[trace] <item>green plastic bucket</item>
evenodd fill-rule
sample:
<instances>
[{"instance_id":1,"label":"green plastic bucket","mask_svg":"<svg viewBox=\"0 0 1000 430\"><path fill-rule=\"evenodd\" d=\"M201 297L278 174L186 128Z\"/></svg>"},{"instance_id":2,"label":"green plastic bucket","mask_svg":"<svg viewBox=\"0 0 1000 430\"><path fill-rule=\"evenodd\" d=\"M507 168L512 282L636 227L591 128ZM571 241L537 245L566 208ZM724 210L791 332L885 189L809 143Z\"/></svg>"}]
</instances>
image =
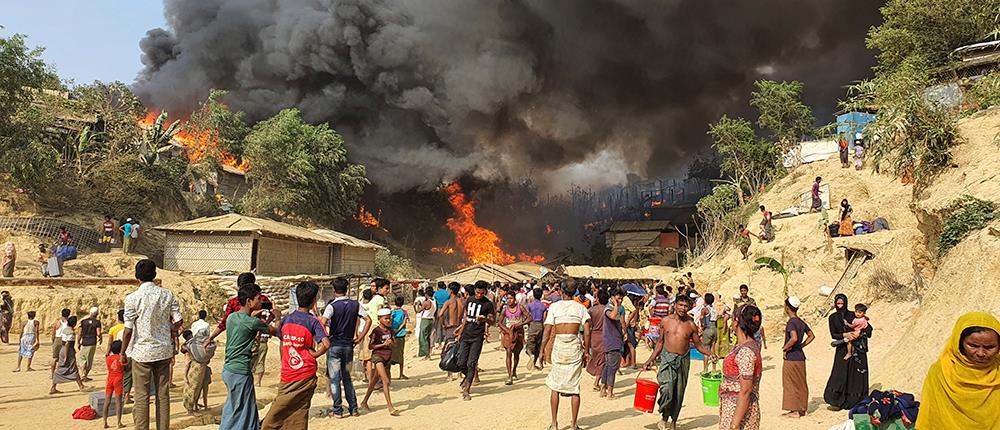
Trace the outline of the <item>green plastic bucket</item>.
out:
<instances>
[{"instance_id":1,"label":"green plastic bucket","mask_svg":"<svg viewBox=\"0 0 1000 430\"><path fill-rule=\"evenodd\" d=\"M701 380L703 399L703 403L707 406L719 406L719 390L722 378L721 375L713 375L709 373L701 374Z\"/></svg>"}]
</instances>

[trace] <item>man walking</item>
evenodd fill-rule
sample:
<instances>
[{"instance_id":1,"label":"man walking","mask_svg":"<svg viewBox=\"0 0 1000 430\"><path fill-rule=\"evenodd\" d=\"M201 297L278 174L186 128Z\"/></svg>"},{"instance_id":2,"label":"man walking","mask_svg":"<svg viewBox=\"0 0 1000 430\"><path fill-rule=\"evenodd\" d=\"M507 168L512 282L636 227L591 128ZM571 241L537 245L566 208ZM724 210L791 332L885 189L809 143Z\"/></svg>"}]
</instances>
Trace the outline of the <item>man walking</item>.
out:
<instances>
[{"instance_id":1,"label":"man walking","mask_svg":"<svg viewBox=\"0 0 1000 430\"><path fill-rule=\"evenodd\" d=\"M353 349L367 334L372 326L372 321L365 309L357 301L347 297L348 282L345 278L339 277L334 279L333 286L335 297L324 309L323 318L324 324L328 325L330 346L327 352L327 371L330 381L330 390L333 404L329 415L338 418L344 418L344 413L341 395L341 382L348 402L348 415L359 416L357 398L350 372L353 359ZM359 321L363 323L363 332L358 334L358 327Z\"/></svg>"},{"instance_id":2,"label":"man walking","mask_svg":"<svg viewBox=\"0 0 1000 430\"><path fill-rule=\"evenodd\" d=\"M463 400L471 400L470 389L477 372L478 361L481 353L487 325L495 324L495 307L492 301L485 297L489 284L484 281L477 281L475 285L475 296L467 301L465 308L465 318L454 334L460 339L458 357L459 367L464 376L461 384Z\"/></svg>"},{"instance_id":3,"label":"man walking","mask_svg":"<svg viewBox=\"0 0 1000 430\"><path fill-rule=\"evenodd\" d=\"M178 301L172 292L155 284L156 266L152 260L142 259L135 266L135 277L142 283L137 290L126 297L124 303L124 326L121 360L124 367L131 358L132 384L136 387L133 414L136 430L149 430L149 400L151 386L156 385L156 429L161 430L168 430L170 426L169 368L175 349L173 342L175 334L183 322Z\"/></svg>"},{"instance_id":4,"label":"man walking","mask_svg":"<svg viewBox=\"0 0 1000 430\"><path fill-rule=\"evenodd\" d=\"M262 424L262 429L308 429L308 418L311 401L317 385L317 365L316 358L325 354L330 346L330 342L320 322L309 312L314 306L319 288L314 282L303 282L294 287L298 308L280 321L277 334L280 339L281 373L281 385L279 392Z\"/></svg>"},{"instance_id":5,"label":"man walking","mask_svg":"<svg viewBox=\"0 0 1000 430\"><path fill-rule=\"evenodd\" d=\"M436 313L437 307L433 297L434 291L431 287L427 287L423 292L424 300L418 305L417 309L418 326L420 327L418 331L418 356L422 357L426 360L429 360L431 355L431 338L432 328L435 322L434 314Z\"/></svg>"},{"instance_id":6,"label":"man walking","mask_svg":"<svg viewBox=\"0 0 1000 430\"><path fill-rule=\"evenodd\" d=\"M450 296L446 284L442 281L438 281L437 286L437 291L434 292L433 296L436 306L435 315L439 315L445 303L449 300ZM432 334L432 338L433 346L443 347L444 336L443 323L440 318L436 318Z\"/></svg>"},{"instance_id":7,"label":"man walking","mask_svg":"<svg viewBox=\"0 0 1000 430\"><path fill-rule=\"evenodd\" d=\"M79 362L82 373L82 381L87 382L93 380L87 376L92 368L97 345L103 343L102 330L101 321L97 318L98 312L98 307L91 307L89 311L88 317L80 322L80 358Z\"/></svg>"},{"instance_id":8,"label":"man walking","mask_svg":"<svg viewBox=\"0 0 1000 430\"><path fill-rule=\"evenodd\" d=\"M658 406L662 418L657 427L661 430L669 428L676 429L677 424L687 383L690 365L689 344L693 343L699 352L712 359L716 358L713 351L706 349L698 337L698 330L693 320L688 313L692 305L690 297L682 295L677 298L673 314L661 320L660 336L650 357L645 364L645 369L650 370L653 362L658 359L659 363L657 378L659 385Z\"/></svg>"}]
</instances>

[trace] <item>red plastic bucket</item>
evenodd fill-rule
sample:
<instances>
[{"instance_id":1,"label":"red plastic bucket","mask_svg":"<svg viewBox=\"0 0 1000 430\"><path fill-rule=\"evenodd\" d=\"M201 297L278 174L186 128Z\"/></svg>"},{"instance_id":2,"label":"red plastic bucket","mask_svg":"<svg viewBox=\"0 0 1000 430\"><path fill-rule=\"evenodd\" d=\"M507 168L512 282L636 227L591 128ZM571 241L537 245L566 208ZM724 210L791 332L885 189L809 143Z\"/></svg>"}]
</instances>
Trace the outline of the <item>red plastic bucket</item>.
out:
<instances>
[{"instance_id":1,"label":"red plastic bucket","mask_svg":"<svg viewBox=\"0 0 1000 430\"><path fill-rule=\"evenodd\" d=\"M649 413L653 413L659 386L656 381L640 378L642 371L636 377L636 386L633 405L634 409L641 412Z\"/></svg>"}]
</instances>

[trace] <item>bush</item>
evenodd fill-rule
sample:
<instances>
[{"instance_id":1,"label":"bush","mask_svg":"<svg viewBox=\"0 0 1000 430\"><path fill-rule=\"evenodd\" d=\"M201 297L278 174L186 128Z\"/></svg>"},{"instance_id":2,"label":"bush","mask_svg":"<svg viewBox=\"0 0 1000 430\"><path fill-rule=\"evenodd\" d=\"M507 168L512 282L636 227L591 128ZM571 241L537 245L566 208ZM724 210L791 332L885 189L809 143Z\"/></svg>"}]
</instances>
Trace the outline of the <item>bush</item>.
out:
<instances>
[{"instance_id":1,"label":"bush","mask_svg":"<svg viewBox=\"0 0 1000 430\"><path fill-rule=\"evenodd\" d=\"M971 87L970 93L974 101L978 104L980 109L985 109L994 106L1000 105L1000 72L993 71L988 74L975 81Z\"/></svg>"},{"instance_id":2,"label":"bush","mask_svg":"<svg viewBox=\"0 0 1000 430\"><path fill-rule=\"evenodd\" d=\"M121 217L144 217L153 211L166 206L174 206L183 201L179 193L181 177L185 171L187 161L180 156L161 161L151 166L143 164L135 154L102 161L94 169L90 177L86 179L87 190L86 197L88 205L94 210Z\"/></svg>"},{"instance_id":3,"label":"bush","mask_svg":"<svg viewBox=\"0 0 1000 430\"><path fill-rule=\"evenodd\" d=\"M381 249L376 252L375 259L375 275L389 279L409 279L421 277L414 267L411 260L401 256L394 255L388 250Z\"/></svg>"},{"instance_id":4,"label":"bush","mask_svg":"<svg viewBox=\"0 0 1000 430\"><path fill-rule=\"evenodd\" d=\"M951 203L946 210L943 230L938 241L938 257L943 256L949 250L960 242L973 231L981 229L997 217L998 204L994 202L982 200L965 194Z\"/></svg>"}]
</instances>

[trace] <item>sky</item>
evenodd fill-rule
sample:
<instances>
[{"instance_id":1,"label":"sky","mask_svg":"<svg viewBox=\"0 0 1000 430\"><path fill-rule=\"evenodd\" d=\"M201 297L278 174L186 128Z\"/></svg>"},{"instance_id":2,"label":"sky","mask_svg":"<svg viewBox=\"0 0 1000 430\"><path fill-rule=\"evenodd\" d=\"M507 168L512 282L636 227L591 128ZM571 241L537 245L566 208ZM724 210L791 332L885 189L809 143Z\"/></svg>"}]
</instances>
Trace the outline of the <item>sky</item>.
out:
<instances>
[{"instance_id":1,"label":"sky","mask_svg":"<svg viewBox=\"0 0 1000 430\"><path fill-rule=\"evenodd\" d=\"M27 36L29 47L43 46L45 50L42 56L47 63L54 65L61 78L80 84L89 83L95 80L133 82L137 73L141 68L139 41L148 30L165 25L162 3L158 0L5 0L0 11L0 33L4 38L19 32Z\"/></svg>"}]
</instances>

